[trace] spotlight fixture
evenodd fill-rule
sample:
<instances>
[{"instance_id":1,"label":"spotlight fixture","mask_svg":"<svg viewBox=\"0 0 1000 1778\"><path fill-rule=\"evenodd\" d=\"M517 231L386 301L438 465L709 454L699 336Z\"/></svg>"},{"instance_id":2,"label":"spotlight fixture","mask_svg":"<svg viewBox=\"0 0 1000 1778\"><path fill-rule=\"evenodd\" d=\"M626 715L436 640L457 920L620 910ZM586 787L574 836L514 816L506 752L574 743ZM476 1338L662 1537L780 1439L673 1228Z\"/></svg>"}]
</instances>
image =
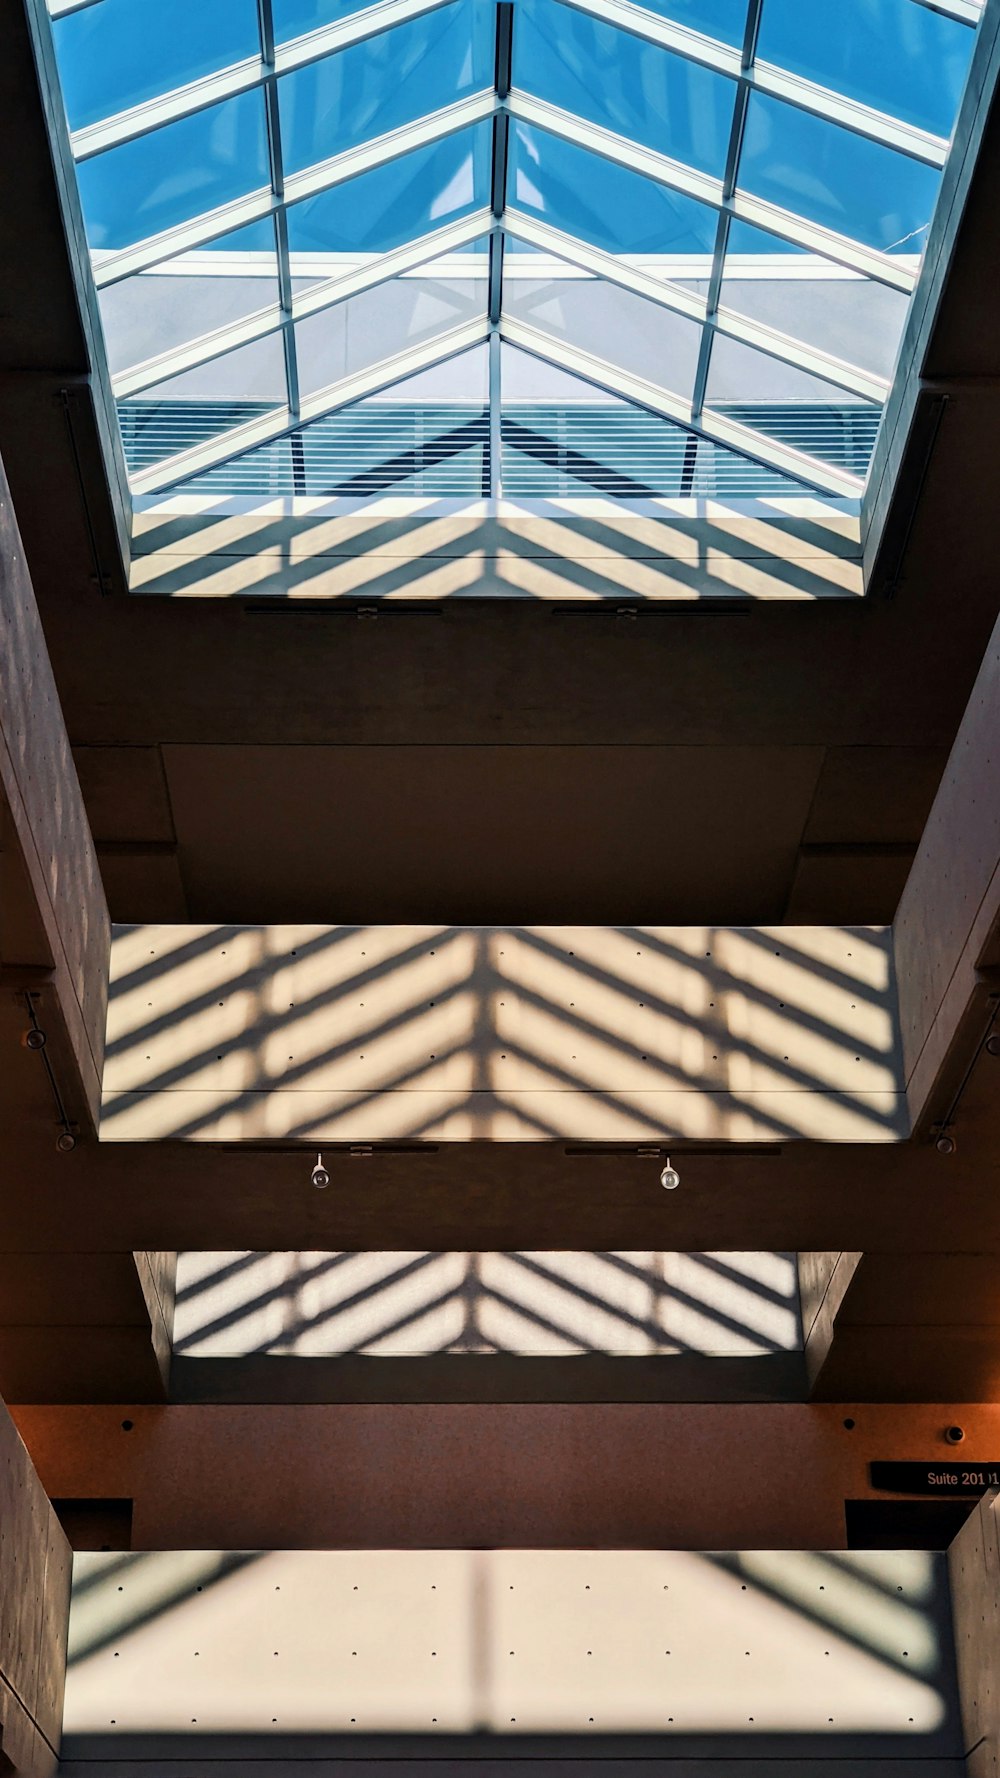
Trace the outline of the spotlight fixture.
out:
<instances>
[{"instance_id":1,"label":"spotlight fixture","mask_svg":"<svg viewBox=\"0 0 1000 1778\"><path fill-rule=\"evenodd\" d=\"M664 1190L676 1190L680 1183L680 1176L668 1157L666 1164L660 1174L660 1183Z\"/></svg>"},{"instance_id":2,"label":"spotlight fixture","mask_svg":"<svg viewBox=\"0 0 1000 1778\"><path fill-rule=\"evenodd\" d=\"M322 1154L317 1154L317 1160L311 1172L311 1183L318 1190L326 1189L330 1183L330 1175L323 1165Z\"/></svg>"}]
</instances>

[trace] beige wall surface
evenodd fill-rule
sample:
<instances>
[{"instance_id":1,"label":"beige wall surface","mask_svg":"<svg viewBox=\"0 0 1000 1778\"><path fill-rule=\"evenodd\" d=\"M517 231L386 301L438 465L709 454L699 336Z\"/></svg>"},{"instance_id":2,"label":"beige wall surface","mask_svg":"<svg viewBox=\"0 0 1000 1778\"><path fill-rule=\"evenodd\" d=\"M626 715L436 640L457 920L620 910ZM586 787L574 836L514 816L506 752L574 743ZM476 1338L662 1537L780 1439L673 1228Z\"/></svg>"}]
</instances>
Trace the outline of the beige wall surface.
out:
<instances>
[{"instance_id":1,"label":"beige wall surface","mask_svg":"<svg viewBox=\"0 0 1000 1778\"><path fill-rule=\"evenodd\" d=\"M194 1359L271 1354L304 1357L356 1354L391 1356L469 1353L541 1355L604 1353L631 1357L695 1352L712 1356L757 1356L800 1348L796 1255L776 1253L554 1252L187 1252L177 1255L174 1351Z\"/></svg>"},{"instance_id":2,"label":"beige wall surface","mask_svg":"<svg viewBox=\"0 0 1000 1778\"><path fill-rule=\"evenodd\" d=\"M667 1746L697 1736L742 1737L747 1751L776 1737L821 1738L829 1750L856 1751L859 1737L876 1738L882 1754L944 1755L958 1751L943 1556L924 1552L710 1554L656 1550L438 1550L419 1551L185 1552L75 1556L64 1733L67 1755L151 1736L184 1736L195 1750L205 1736L422 1735L433 1743L449 1736L656 1736Z\"/></svg>"},{"instance_id":3,"label":"beige wall surface","mask_svg":"<svg viewBox=\"0 0 1000 1778\"><path fill-rule=\"evenodd\" d=\"M906 1132L889 932L884 928L230 926L117 927L113 944L102 1140L308 1140L668 1140L775 1141L799 1136L837 1142L892 1142Z\"/></svg>"}]
</instances>

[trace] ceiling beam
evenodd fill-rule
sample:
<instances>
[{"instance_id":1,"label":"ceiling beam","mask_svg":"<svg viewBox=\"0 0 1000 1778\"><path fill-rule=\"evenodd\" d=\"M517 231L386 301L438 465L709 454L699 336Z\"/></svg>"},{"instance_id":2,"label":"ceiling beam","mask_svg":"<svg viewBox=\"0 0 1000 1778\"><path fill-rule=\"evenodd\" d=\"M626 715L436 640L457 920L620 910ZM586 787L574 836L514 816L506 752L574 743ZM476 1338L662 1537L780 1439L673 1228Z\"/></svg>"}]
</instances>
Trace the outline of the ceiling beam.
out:
<instances>
[{"instance_id":1,"label":"ceiling beam","mask_svg":"<svg viewBox=\"0 0 1000 1778\"><path fill-rule=\"evenodd\" d=\"M717 314L723 283L732 217L729 206L736 191L750 96L745 78L736 89L723 178L723 205L718 217L711 272L706 300L706 321L713 322ZM707 324L702 333L692 392L692 411L700 416L706 402L714 340L713 328ZM753 67L762 17L763 0L746 0L743 41L740 62L741 73L746 76ZM693 463L689 474L693 480Z\"/></svg>"}]
</instances>

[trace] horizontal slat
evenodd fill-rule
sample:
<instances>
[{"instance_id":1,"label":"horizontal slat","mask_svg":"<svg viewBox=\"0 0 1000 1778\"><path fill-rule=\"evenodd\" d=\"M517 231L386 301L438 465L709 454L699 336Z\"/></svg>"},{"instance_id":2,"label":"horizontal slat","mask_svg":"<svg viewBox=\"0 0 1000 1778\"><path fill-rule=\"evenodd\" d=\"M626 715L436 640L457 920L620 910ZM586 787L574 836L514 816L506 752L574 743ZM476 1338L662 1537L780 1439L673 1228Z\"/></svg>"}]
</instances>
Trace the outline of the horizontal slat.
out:
<instances>
[{"instance_id":1,"label":"horizontal slat","mask_svg":"<svg viewBox=\"0 0 1000 1778\"><path fill-rule=\"evenodd\" d=\"M293 416L287 407L279 407L169 456L153 468L141 471L131 481L134 494L155 492L247 450L269 438L277 438L324 414L349 405L485 341L486 319L464 322L419 346L391 356L320 391L301 402L299 414Z\"/></svg>"}]
</instances>

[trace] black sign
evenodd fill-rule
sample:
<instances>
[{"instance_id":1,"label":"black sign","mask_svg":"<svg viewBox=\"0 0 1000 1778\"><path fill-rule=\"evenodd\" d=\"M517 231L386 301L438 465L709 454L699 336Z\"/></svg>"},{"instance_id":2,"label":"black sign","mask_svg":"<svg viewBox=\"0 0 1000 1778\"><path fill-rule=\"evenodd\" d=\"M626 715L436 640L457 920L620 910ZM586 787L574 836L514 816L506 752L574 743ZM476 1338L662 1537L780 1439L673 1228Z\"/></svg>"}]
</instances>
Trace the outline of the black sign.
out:
<instances>
[{"instance_id":1,"label":"black sign","mask_svg":"<svg viewBox=\"0 0 1000 1778\"><path fill-rule=\"evenodd\" d=\"M937 1497L951 1495L978 1496L993 1487L1000 1487L1000 1462L974 1463L967 1460L950 1463L888 1462L872 1462L869 1467L871 1488L905 1494Z\"/></svg>"}]
</instances>

